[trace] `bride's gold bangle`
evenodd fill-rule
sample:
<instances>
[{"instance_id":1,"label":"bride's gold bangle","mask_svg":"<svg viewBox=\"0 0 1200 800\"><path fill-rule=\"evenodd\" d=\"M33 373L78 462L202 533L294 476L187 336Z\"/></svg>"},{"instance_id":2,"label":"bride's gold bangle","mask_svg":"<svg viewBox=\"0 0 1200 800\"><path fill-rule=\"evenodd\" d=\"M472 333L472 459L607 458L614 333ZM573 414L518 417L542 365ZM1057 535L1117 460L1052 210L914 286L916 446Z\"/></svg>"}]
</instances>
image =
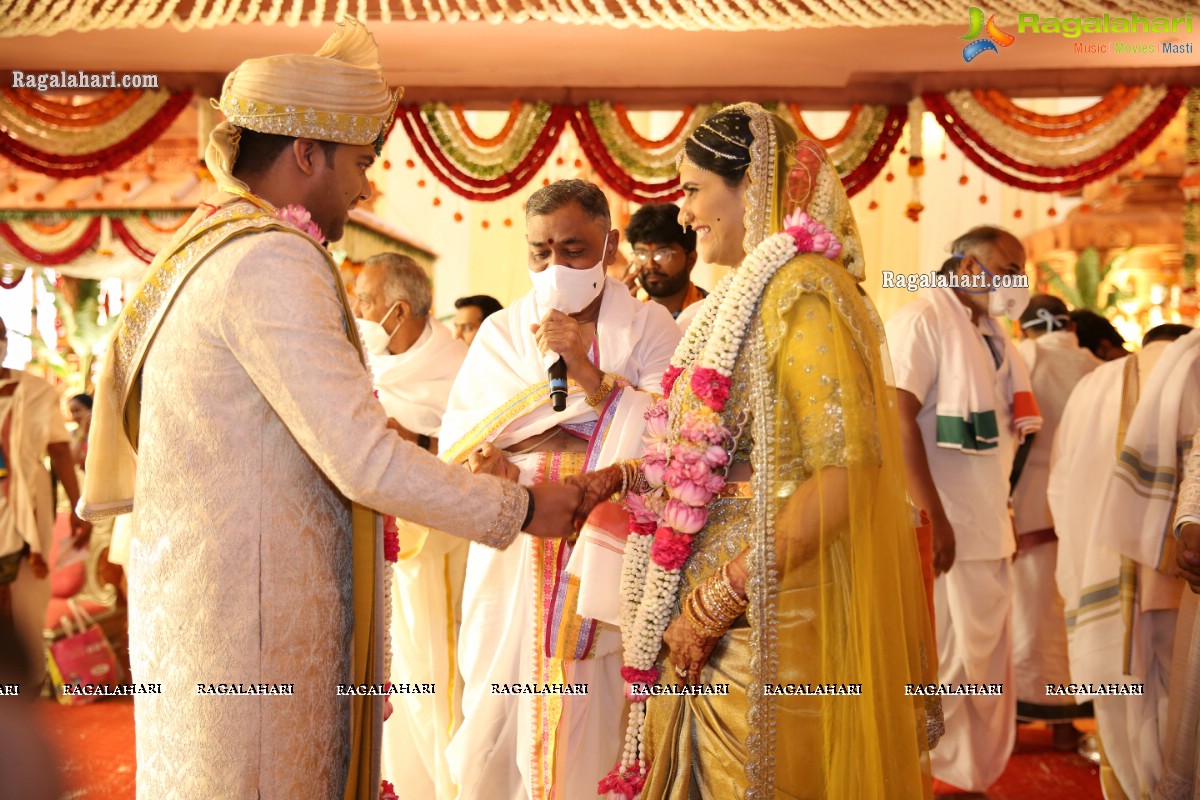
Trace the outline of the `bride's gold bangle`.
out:
<instances>
[{"instance_id":1,"label":"bride's gold bangle","mask_svg":"<svg viewBox=\"0 0 1200 800\"><path fill-rule=\"evenodd\" d=\"M704 607L698 596L699 588L685 597L683 605L685 615L695 628L703 635L708 638L719 638L724 635L728 627L712 617Z\"/></svg>"}]
</instances>

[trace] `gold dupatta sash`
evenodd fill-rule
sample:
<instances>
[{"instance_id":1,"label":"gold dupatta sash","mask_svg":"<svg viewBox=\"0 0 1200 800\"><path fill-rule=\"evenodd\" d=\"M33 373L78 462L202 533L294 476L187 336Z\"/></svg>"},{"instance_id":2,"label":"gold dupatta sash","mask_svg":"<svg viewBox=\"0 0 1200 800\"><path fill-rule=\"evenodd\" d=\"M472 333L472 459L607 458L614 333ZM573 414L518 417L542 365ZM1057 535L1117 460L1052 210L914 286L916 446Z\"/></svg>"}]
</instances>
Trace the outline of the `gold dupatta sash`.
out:
<instances>
[{"instance_id":1,"label":"gold dupatta sash","mask_svg":"<svg viewBox=\"0 0 1200 800\"><path fill-rule=\"evenodd\" d=\"M315 240L273 215L249 203L236 202L222 207L196 224L173 249L160 254L124 312L112 345L114 352L112 362L116 407L130 445L137 452L140 417L141 373L147 351L180 289L214 250L239 236L275 230L305 237L320 251L333 275L344 313L346 333L365 365L365 356L342 280L328 252ZM386 679L380 644L382 612L378 596L381 585L382 533L378 514L355 503L352 507L353 619L350 683L375 685ZM351 700L351 755L344 800L373 800L378 796L382 705L380 698L353 696Z\"/></svg>"}]
</instances>

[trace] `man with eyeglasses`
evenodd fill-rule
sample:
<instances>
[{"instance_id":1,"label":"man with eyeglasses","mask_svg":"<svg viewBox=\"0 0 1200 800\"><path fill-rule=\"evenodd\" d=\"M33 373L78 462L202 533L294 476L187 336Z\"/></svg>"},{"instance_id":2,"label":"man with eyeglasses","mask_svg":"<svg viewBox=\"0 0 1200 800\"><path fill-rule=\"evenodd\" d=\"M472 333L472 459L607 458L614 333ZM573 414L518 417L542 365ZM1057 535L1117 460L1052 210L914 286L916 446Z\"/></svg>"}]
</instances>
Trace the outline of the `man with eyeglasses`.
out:
<instances>
[{"instance_id":1,"label":"man with eyeglasses","mask_svg":"<svg viewBox=\"0 0 1200 800\"><path fill-rule=\"evenodd\" d=\"M684 330L708 293L691 282L690 276L697 260L695 231L683 229L678 221L679 207L670 203L645 205L630 218L625 234L633 249L632 265L639 285L651 299L667 308Z\"/></svg>"}]
</instances>

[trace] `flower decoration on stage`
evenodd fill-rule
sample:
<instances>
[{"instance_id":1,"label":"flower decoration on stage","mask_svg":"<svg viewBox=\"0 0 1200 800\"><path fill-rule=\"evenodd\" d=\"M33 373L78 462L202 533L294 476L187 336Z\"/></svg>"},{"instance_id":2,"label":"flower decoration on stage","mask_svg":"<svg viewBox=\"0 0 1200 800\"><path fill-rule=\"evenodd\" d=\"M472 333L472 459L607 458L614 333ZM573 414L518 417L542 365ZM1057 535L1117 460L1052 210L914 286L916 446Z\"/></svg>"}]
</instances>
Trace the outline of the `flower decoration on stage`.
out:
<instances>
[{"instance_id":1,"label":"flower decoration on stage","mask_svg":"<svg viewBox=\"0 0 1200 800\"><path fill-rule=\"evenodd\" d=\"M310 213L304 206L297 204L293 204L277 209L275 216L295 228L308 235L322 245L326 244L326 239L318 225L313 220Z\"/></svg>"},{"instance_id":2,"label":"flower decoration on stage","mask_svg":"<svg viewBox=\"0 0 1200 800\"><path fill-rule=\"evenodd\" d=\"M800 253L817 253L831 260L839 255L843 245L827 228L800 211L786 218L784 230L764 240L735 272L722 279L705 301L699 315L676 350L662 380L664 395L648 412L641 471L650 490L641 495L631 492L626 499L630 522L620 586L624 664L621 670L631 707L621 760L599 784L599 791L634 799L642 788L649 768L643 753L646 689L660 678L656 660L676 605L683 572L696 538L708 521L708 506L726 485L725 472L747 418L726 412L732 388L732 374L761 294L778 269ZM670 414L671 407L688 409L676 418ZM692 396L678 403L680 387ZM690 368L690 377L684 385L677 382Z\"/></svg>"}]
</instances>

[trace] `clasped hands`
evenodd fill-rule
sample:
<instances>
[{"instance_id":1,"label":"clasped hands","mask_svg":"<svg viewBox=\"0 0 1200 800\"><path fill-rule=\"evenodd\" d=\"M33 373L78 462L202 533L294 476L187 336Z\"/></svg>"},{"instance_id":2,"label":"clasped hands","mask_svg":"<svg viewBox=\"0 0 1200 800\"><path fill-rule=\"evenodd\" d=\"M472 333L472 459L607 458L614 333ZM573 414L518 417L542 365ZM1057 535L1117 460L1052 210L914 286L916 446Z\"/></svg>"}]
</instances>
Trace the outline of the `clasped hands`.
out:
<instances>
[{"instance_id":1,"label":"clasped hands","mask_svg":"<svg viewBox=\"0 0 1200 800\"><path fill-rule=\"evenodd\" d=\"M559 484L540 484L529 488L535 493L535 518L543 509L543 493L551 493L547 503L554 503L554 518L546 520L558 533L549 533L530 525L526 532L541 536L560 536L580 530L593 509L622 488L621 466L615 465L602 469L569 477ZM724 631L717 635L711 627L706 632L686 613L675 618L664 633L664 641L669 649L671 662L676 666L676 677L688 683L699 683L704 666ZM514 481L518 480L520 472L505 456L502 450L486 442L468 457L468 466L473 472L490 474ZM727 576L715 575L710 580L727 579L731 590L744 602L747 573L740 557L729 564ZM562 527L569 517L570 529ZM556 496L558 491L569 493L561 497ZM573 498L574 505L567 516Z\"/></svg>"},{"instance_id":2,"label":"clasped hands","mask_svg":"<svg viewBox=\"0 0 1200 800\"><path fill-rule=\"evenodd\" d=\"M558 483L544 483L528 487L534 498L534 517L525 531L533 535L552 538L564 537L581 530L589 514L601 502L607 499L620 488L622 480L619 467L614 466L592 472L571 476ZM467 458L467 466L474 473L490 474L515 482L519 480L520 470L506 458L504 452L489 442L482 445Z\"/></svg>"}]
</instances>

